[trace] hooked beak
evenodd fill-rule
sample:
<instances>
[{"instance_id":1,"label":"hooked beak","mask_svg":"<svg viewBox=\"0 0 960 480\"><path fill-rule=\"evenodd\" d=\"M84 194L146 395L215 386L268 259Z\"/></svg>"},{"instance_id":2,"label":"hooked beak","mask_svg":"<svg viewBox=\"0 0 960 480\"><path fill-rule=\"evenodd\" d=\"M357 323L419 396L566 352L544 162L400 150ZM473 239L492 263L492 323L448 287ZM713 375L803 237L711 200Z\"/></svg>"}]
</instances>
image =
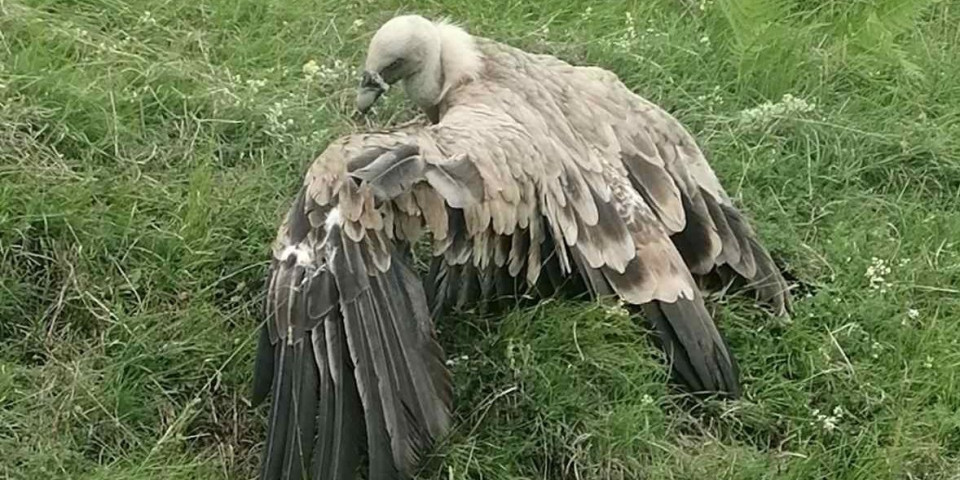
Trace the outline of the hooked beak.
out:
<instances>
[{"instance_id":1,"label":"hooked beak","mask_svg":"<svg viewBox=\"0 0 960 480\"><path fill-rule=\"evenodd\" d=\"M366 114L372 106L380 97L384 93L389 89L389 84L386 83L378 73L374 72L365 71L362 76L361 82L357 94L357 111L361 114Z\"/></svg>"}]
</instances>

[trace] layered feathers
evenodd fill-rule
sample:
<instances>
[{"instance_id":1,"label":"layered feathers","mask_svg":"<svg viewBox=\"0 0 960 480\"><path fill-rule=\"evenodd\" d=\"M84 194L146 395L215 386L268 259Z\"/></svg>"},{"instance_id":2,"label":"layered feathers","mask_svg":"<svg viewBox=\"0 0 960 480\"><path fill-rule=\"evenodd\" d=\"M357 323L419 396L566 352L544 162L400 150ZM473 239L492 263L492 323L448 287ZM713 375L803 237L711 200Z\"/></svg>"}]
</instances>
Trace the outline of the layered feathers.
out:
<instances>
[{"instance_id":1,"label":"layered feathers","mask_svg":"<svg viewBox=\"0 0 960 480\"><path fill-rule=\"evenodd\" d=\"M550 56L534 55L442 25L443 55L470 49L465 61L443 63L442 94L436 104L424 106L436 124L349 135L332 142L312 165L275 242L267 289L266 321L259 344L254 390L255 401L273 397L261 478L352 478L363 450L367 450L369 479L409 478L428 449L449 430L452 399L449 376L433 332L433 320L444 311L484 300L505 301L563 293L595 297L615 296L648 319L679 383L692 392L740 395L738 365L706 309L696 281L709 274L742 281L778 314L790 306L786 283L747 222L728 197L689 133L668 113L627 90L612 73L592 67L575 67ZM426 233L434 256L429 274L422 280L408 267L406 249Z\"/></svg>"}]
</instances>

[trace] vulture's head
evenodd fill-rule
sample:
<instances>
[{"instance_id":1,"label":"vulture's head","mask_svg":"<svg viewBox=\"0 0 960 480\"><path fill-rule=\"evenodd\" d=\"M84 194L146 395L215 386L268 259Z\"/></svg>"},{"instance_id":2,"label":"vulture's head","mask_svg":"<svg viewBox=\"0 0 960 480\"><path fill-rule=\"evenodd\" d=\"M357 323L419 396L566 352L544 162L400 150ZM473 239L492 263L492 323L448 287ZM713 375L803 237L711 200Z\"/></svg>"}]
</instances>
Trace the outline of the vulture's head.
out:
<instances>
[{"instance_id":1,"label":"vulture's head","mask_svg":"<svg viewBox=\"0 0 960 480\"><path fill-rule=\"evenodd\" d=\"M479 69L480 56L471 36L460 28L444 22L434 22L418 15L406 15L393 18L381 26L372 38L368 49L361 81L357 96L357 110L363 114L395 83L403 81L407 95L423 109L432 109L440 102L450 86L467 77L473 77Z\"/></svg>"}]
</instances>

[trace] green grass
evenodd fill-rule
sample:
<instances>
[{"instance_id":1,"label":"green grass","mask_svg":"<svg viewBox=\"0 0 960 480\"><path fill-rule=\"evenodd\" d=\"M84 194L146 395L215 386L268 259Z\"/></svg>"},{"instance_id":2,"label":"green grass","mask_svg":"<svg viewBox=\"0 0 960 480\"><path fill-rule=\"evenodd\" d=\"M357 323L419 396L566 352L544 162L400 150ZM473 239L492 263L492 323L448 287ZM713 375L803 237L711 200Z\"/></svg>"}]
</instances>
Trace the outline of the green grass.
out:
<instances>
[{"instance_id":1,"label":"green grass","mask_svg":"<svg viewBox=\"0 0 960 480\"><path fill-rule=\"evenodd\" d=\"M355 127L348 119L362 50L375 26L398 10L449 15L476 32L532 50L613 69L633 90L667 107L697 134L727 189L754 221L764 241L793 274L816 287L815 296L799 298L792 322L774 321L740 298L713 299L710 305L740 360L744 372L745 400L693 409L674 396L639 323L606 306L551 303L496 319L465 314L440 324L444 346L456 362L457 428L424 469L424 479L730 478L947 479L960 477L960 19L957 1L651 0L616 6L579 2L467 1L418 3L316 0L71 0L0 0L0 478L251 478L256 470L265 414L247 403L267 246L307 164L329 139ZM802 99L815 108L778 110L745 119L743 112L786 95ZM392 94L375 122L410 118L413 110ZM301 67L312 59L325 69L306 80ZM878 277L866 271L881 259L889 270Z\"/></svg>"}]
</instances>

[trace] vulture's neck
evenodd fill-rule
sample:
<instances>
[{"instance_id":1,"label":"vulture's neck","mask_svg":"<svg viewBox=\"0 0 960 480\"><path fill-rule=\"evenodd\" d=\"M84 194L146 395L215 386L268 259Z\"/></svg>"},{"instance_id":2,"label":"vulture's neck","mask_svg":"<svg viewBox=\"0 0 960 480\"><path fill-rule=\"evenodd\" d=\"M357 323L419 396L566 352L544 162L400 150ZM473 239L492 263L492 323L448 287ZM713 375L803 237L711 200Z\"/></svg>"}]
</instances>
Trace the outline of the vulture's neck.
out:
<instances>
[{"instance_id":1,"label":"vulture's neck","mask_svg":"<svg viewBox=\"0 0 960 480\"><path fill-rule=\"evenodd\" d=\"M482 66L482 57L472 36L459 27L445 23L436 23L439 49L429 52L422 69L416 74L406 80L405 87L407 94L428 116L433 123L438 123L440 105L451 89L475 78L479 73Z\"/></svg>"}]
</instances>

